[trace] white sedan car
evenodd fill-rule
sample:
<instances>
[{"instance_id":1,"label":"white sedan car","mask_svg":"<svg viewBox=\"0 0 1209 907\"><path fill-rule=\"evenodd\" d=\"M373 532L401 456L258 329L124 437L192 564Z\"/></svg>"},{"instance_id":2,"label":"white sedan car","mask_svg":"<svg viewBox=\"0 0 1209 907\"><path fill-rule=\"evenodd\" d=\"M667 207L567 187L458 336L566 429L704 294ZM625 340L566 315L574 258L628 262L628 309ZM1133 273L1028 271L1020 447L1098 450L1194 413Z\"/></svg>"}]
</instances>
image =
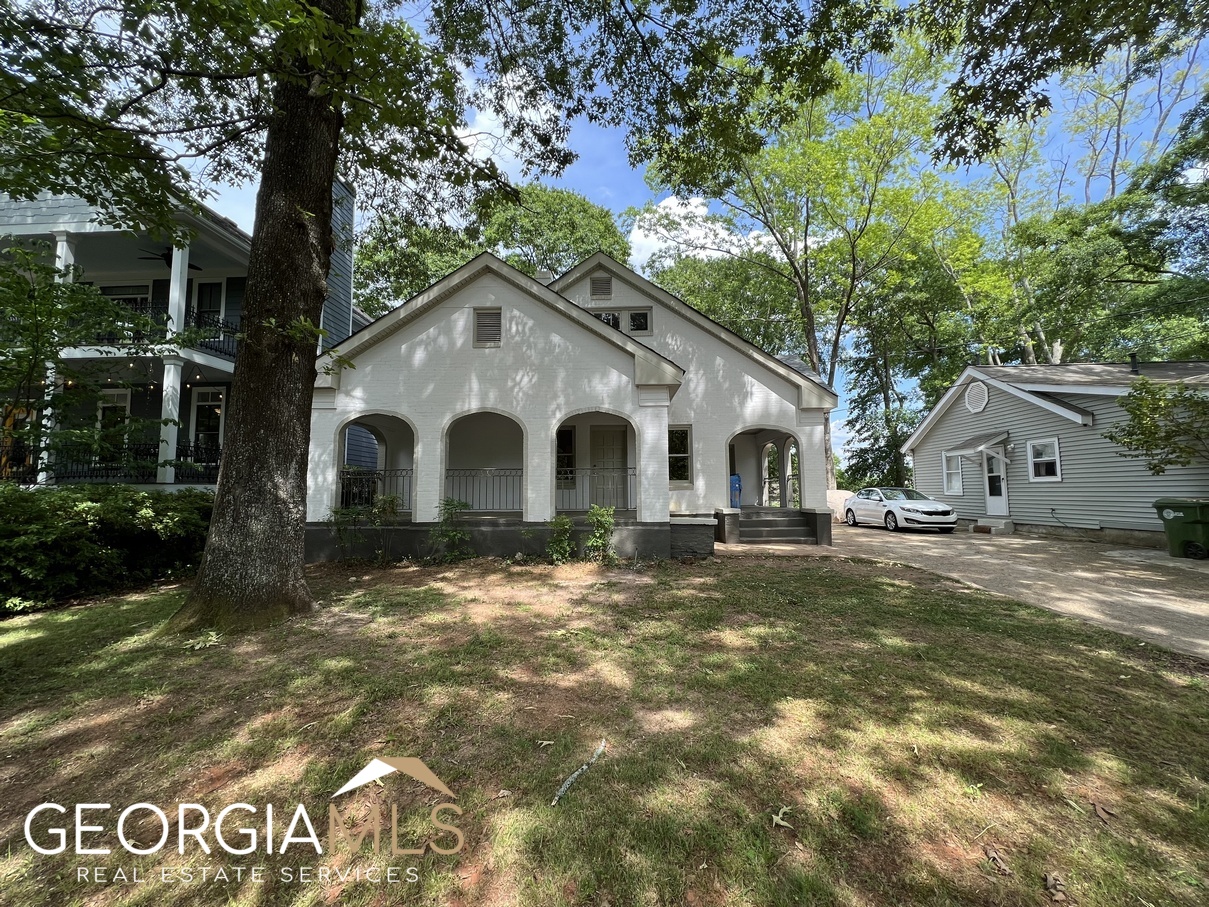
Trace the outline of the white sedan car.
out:
<instances>
[{"instance_id":1,"label":"white sedan car","mask_svg":"<svg viewBox=\"0 0 1209 907\"><path fill-rule=\"evenodd\" d=\"M888 530L893 531L903 528L935 528L944 533L951 533L956 526L957 516L950 506L942 502L936 501L913 489L897 487L869 487L861 490L844 502L844 520L850 527L863 523L875 523L884 525Z\"/></svg>"}]
</instances>

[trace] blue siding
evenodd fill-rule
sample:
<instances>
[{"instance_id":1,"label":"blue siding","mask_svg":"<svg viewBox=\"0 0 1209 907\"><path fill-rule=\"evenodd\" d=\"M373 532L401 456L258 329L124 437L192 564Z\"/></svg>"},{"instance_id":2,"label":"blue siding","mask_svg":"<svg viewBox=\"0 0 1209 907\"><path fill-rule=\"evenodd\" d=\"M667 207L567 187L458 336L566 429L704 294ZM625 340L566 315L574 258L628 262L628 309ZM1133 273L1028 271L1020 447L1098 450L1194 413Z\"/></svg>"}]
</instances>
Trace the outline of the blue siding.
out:
<instances>
[{"instance_id":1,"label":"blue siding","mask_svg":"<svg viewBox=\"0 0 1209 907\"><path fill-rule=\"evenodd\" d=\"M328 279L328 296L324 306L321 325L328 335L323 339L323 348L328 348L351 335L352 331L354 229L355 205L355 194L349 186L339 180L333 184L333 202L332 229L335 246L333 251Z\"/></svg>"},{"instance_id":2,"label":"blue siding","mask_svg":"<svg viewBox=\"0 0 1209 907\"><path fill-rule=\"evenodd\" d=\"M345 465L369 469L376 469L378 464L378 444L373 434L363 427L352 424L346 431L345 450Z\"/></svg>"}]
</instances>

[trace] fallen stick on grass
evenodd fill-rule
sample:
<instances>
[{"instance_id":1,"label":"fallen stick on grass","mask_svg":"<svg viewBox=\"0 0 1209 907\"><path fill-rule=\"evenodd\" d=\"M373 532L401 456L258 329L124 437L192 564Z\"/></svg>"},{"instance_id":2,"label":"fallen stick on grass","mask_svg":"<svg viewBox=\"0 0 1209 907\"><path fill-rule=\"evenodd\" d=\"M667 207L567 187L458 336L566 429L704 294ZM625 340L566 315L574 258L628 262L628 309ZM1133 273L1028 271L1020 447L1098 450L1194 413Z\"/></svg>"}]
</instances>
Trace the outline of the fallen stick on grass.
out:
<instances>
[{"instance_id":1,"label":"fallen stick on grass","mask_svg":"<svg viewBox=\"0 0 1209 907\"><path fill-rule=\"evenodd\" d=\"M604 752L606 745L606 740L603 738L595 752L589 760L566 779L556 794L552 802L551 806L557 806L559 801L581 774L587 770L600 756Z\"/></svg>"}]
</instances>

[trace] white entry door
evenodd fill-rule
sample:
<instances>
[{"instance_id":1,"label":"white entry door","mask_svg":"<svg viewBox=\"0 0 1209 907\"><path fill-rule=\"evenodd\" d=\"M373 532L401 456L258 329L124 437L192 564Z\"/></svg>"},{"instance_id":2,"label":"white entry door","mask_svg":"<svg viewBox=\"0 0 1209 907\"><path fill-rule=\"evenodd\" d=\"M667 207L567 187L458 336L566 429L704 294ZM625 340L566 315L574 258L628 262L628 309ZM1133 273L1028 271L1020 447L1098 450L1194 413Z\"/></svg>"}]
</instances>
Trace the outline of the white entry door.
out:
<instances>
[{"instance_id":1,"label":"white entry door","mask_svg":"<svg viewBox=\"0 0 1209 907\"><path fill-rule=\"evenodd\" d=\"M986 511L988 516L1009 516L1006 464L1002 447L986 449L983 453L986 502Z\"/></svg>"},{"instance_id":2,"label":"white entry door","mask_svg":"<svg viewBox=\"0 0 1209 907\"><path fill-rule=\"evenodd\" d=\"M622 427L599 427L593 426L590 431L591 485L591 503L606 507L611 506L625 510L629 505L626 493L627 486L626 465L626 429Z\"/></svg>"}]
</instances>

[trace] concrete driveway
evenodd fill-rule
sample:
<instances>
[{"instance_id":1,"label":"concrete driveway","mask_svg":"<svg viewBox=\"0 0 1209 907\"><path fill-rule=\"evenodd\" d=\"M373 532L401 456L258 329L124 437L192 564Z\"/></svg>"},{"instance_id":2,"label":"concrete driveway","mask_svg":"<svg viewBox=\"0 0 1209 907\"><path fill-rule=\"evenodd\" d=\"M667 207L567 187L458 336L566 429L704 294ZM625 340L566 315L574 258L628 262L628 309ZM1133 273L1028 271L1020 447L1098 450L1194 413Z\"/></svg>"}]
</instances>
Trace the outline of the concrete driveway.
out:
<instances>
[{"instance_id":1,"label":"concrete driveway","mask_svg":"<svg viewBox=\"0 0 1209 907\"><path fill-rule=\"evenodd\" d=\"M1165 551L1015 535L991 536L960 530L949 535L918 531L891 533L882 528L835 525L834 547L757 545L717 545L718 554L752 554L849 555L907 564L951 577L987 590L1081 619L1209 661L1209 561L1170 558Z\"/></svg>"}]
</instances>

